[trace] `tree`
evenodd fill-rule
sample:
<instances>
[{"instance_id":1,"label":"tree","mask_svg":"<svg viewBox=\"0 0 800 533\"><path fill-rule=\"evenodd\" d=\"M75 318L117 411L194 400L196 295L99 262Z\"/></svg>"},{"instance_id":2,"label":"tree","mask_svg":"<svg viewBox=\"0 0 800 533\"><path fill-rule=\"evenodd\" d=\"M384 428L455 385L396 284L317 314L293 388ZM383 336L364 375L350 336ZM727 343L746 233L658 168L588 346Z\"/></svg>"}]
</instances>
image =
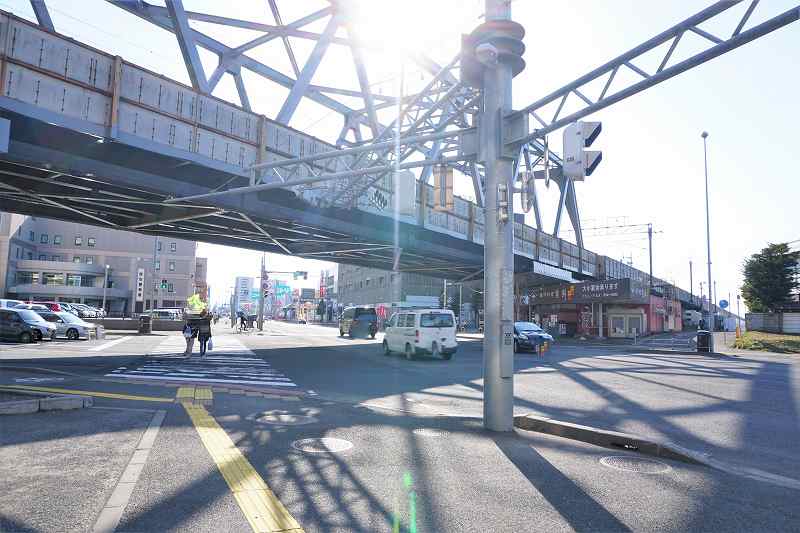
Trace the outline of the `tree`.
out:
<instances>
[{"instance_id":1,"label":"tree","mask_svg":"<svg viewBox=\"0 0 800 533\"><path fill-rule=\"evenodd\" d=\"M742 287L742 295L749 309L754 312L770 312L791 300L791 294L799 287L796 277L800 252L792 252L786 243L780 244L770 244L759 252L746 259L743 265L744 283Z\"/></svg>"}]
</instances>

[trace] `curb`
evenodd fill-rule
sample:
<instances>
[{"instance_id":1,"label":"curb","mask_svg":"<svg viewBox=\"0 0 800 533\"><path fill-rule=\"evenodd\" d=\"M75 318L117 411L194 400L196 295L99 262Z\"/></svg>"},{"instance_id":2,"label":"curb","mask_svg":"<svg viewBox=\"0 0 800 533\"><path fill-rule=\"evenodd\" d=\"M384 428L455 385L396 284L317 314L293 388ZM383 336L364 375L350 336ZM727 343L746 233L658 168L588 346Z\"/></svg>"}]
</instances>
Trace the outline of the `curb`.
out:
<instances>
[{"instance_id":1,"label":"curb","mask_svg":"<svg viewBox=\"0 0 800 533\"><path fill-rule=\"evenodd\" d=\"M40 411L50 411L80 409L93 406L93 398L88 396L60 395L55 396L47 393L31 391L23 391L13 390L15 394L38 397L30 399L6 402L0 402L0 415L27 414L34 413Z\"/></svg>"},{"instance_id":2,"label":"curb","mask_svg":"<svg viewBox=\"0 0 800 533\"><path fill-rule=\"evenodd\" d=\"M605 430L528 414L514 417L514 426L520 429L542 433L580 441L608 448L620 448L645 454L693 464L708 465L704 455L667 441L660 441L651 440L625 433Z\"/></svg>"}]
</instances>

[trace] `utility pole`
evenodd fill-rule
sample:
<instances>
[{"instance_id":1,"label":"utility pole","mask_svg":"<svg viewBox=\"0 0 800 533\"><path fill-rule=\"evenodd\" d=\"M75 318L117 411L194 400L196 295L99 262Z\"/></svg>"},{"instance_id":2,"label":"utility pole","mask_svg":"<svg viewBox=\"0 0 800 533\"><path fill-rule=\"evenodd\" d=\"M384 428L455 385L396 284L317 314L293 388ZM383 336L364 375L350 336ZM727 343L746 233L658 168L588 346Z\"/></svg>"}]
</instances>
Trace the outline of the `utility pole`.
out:
<instances>
[{"instance_id":1,"label":"utility pole","mask_svg":"<svg viewBox=\"0 0 800 533\"><path fill-rule=\"evenodd\" d=\"M693 299L693 264L692 260L689 260L690 274L690 299L694 300Z\"/></svg>"},{"instance_id":2,"label":"utility pole","mask_svg":"<svg viewBox=\"0 0 800 533\"><path fill-rule=\"evenodd\" d=\"M707 153L707 141L708 133L704 130L701 135L703 140L704 156L705 193L706 213L707 239L707 256L709 303L708 308L708 324L712 326L709 330L713 332L713 314L711 306L711 294L712 288L711 263L710 230L709 197L708 192L708 176ZM714 353L713 333L710 337L709 351Z\"/></svg>"},{"instance_id":3,"label":"utility pole","mask_svg":"<svg viewBox=\"0 0 800 533\"><path fill-rule=\"evenodd\" d=\"M260 291L259 298L258 316L257 325L259 330L263 332L264 305L265 303L265 295L268 285L268 280L265 263L265 254L262 254L261 263Z\"/></svg>"},{"instance_id":4,"label":"utility pole","mask_svg":"<svg viewBox=\"0 0 800 533\"><path fill-rule=\"evenodd\" d=\"M478 121L481 143L480 150L485 170L485 245L484 254L485 320L484 343L484 398L483 407L484 427L494 431L513 431L513 294L514 278L512 192L513 155L509 156L504 149L502 119L512 111L512 65L496 51L508 37L514 38L523 28L511 22L511 3L506 0L485 0L485 22L472 35L478 34L483 47L477 55L484 68L482 73L483 105Z\"/></svg>"},{"instance_id":5,"label":"utility pole","mask_svg":"<svg viewBox=\"0 0 800 533\"><path fill-rule=\"evenodd\" d=\"M648 237L649 259L649 277L650 279L649 288L652 293L653 285L653 264L652 241L652 237L653 233L652 228L652 224L648 222L648 229L647 227Z\"/></svg>"}]
</instances>

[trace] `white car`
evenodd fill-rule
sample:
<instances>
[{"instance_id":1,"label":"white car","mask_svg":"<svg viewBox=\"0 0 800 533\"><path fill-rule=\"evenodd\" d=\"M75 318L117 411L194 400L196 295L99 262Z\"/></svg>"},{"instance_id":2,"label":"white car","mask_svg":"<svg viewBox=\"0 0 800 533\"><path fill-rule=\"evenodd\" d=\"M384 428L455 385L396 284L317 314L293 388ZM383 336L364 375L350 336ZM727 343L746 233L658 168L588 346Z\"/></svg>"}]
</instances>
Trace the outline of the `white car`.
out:
<instances>
[{"instance_id":1,"label":"white car","mask_svg":"<svg viewBox=\"0 0 800 533\"><path fill-rule=\"evenodd\" d=\"M97 325L86 322L71 313L65 311L59 312L46 312L42 311L38 313L56 328L55 336L60 337L65 337L70 340L77 340L83 338L97 337Z\"/></svg>"},{"instance_id":2,"label":"white car","mask_svg":"<svg viewBox=\"0 0 800 533\"><path fill-rule=\"evenodd\" d=\"M416 309L412 310L401 311L393 315L386 325L383 343L384 354L389 355L393 352L403 353L407 359L411 360L418 354L429 354L435 357L450 360L458 347L456 336L455 318L452 310L440 309Z\"/></svg>"}]
</instances>

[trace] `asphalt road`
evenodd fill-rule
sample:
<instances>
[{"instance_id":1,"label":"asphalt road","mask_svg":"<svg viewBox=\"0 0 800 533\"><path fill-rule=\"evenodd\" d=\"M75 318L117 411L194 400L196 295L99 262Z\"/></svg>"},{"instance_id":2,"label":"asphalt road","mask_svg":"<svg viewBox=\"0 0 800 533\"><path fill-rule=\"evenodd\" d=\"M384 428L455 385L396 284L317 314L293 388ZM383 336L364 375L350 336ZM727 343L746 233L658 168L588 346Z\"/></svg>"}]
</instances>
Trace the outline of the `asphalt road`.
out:
<instances>
[{"instance_id":1,"label":"asphalt road","mask_svg":"<svg viewBox=\"0 0 800 533\"><path fill-rule=\"evenodd\" d=\"M177 344L174 336L132 336L112 345L105 341L23 347L0 345L0 385L54 388L95 393L95 407L78 411L6 416L0 420L0 477L10 489L0 501L0 531L88 531L127 489L117 531L248 531L255 507L243 505L228 481L225 463L239 453L277 500L305 531L766 531L798 530L797 490L697 465L644 458L625 450L613 450L535 433L492 434L481 429L482 356L480 342L464 341L452 361L384 357L378 340L339 338L335 328L271 322L263 335L225 335L224 327L216 329L214 358L188 366L168 355ZM800 479L794 460L798 439L798 366L789 356L710 358L693 355L620 354L606 348L555 347L541 359L529 353L516 356L515 411L669 439L728 463ZM182 386L213 385L213 401L203 402L211 421L198 424L196 412L172 400ZM348 447L332 454L297 450L299 439L340 438ZM252 385L254 377L275 382L268 386ZM146 427L163 413L155 434ZM141 450L149 431L153 446ZM152 369L154 359L169 367Z\"/></svg>"}]
</instances>

